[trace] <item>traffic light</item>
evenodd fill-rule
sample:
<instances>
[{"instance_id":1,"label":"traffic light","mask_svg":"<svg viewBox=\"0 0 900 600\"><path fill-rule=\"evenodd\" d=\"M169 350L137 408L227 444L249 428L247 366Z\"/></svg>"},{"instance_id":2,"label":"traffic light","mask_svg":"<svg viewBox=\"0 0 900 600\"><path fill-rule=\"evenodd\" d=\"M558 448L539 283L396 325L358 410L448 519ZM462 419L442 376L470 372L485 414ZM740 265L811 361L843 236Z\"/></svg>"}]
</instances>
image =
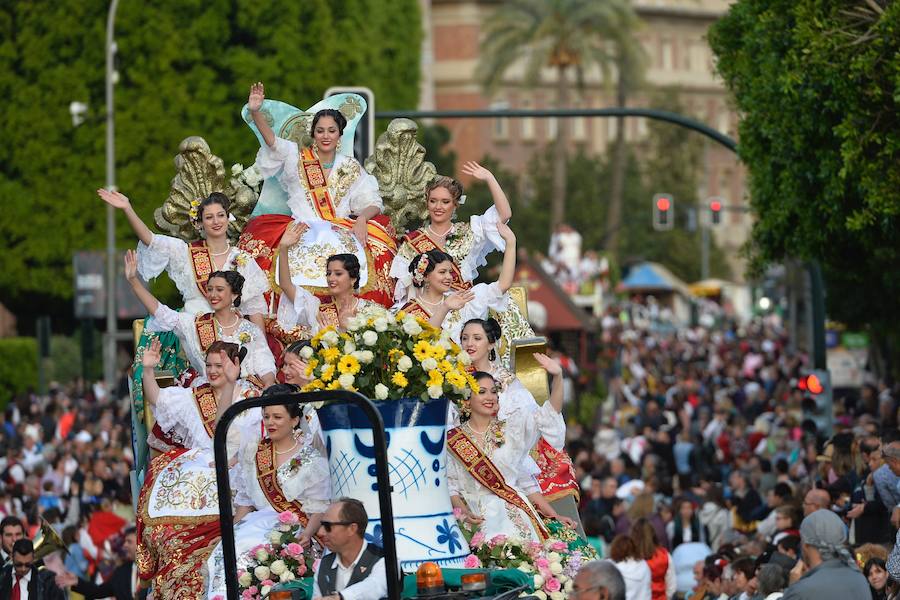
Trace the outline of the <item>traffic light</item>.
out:
<instances>
[{"instance_id":1,"label":"traffic light","mask_svg":"<svg viewBox=\"0 0 900 600\"><path fill-rule=\"evenodd\" d=\"M833 392L831 384L830 373L827 369L815 369L803 373L798 382L798 388L804 391L804 398L802 406L804 420L808 419L815 423L819 433L827 437L831 436L833 425Z\"/></svg>"},{"instance_id":2,"label":"traffic light","mask_svg":"<svg viewBox=\"0 0 900 600\"><path fill-rule=\"evenodd\" d=\"M366 87L336 86L328 89L322 98L327 98L338 94L353 93L361 96L366 100L367 108L356 129L354 141L354 156L362 165L366 158L374 152L374 144L375 140L374 129L375 98L373 91Z\"/></svg>"},{"instance_id":3,"label":"traffic light","mask_svg":"<svg viewBox=\"0 0 900 600\"><path fill-rule=\"evenodd\" d=\"M660 193L653 196L653 228L657 231L664 231L671 230L674 225L674 203L673 198L670 194Z\"/></svg>"},{"instance_id":4,"label":"traffic light","mask_svg":"<svg viewBox=\"0 0 900 600\"><path fill-rule=\"evenodd\" d=\"M710 213L710 221L711 225L719 225L721 221L721 212L723 208L723 204L720 198L712 198L709 203Z\"/></svg>"}]
</instances>

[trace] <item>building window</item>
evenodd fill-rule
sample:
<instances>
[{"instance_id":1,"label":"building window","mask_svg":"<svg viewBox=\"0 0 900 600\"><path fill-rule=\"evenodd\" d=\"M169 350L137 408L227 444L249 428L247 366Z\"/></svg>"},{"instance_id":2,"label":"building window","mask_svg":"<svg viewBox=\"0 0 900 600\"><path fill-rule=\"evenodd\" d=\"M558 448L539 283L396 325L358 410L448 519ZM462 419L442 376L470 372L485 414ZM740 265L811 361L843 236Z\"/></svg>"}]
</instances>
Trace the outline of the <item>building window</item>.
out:
<instances>
[{"instance_id":1,"label":"building window","mask_svg":"<svg viewBox=\"0 0 900 600\"><path fill-rule=\"evenodd\" d=\"M618 118L607 118L603 120L607 126L607 139L610 141L615 141L617 134Z\"/></svg>"},{"instance_id":2,"label":"building window","mask_svg":"<svg viewBox=\"0 0 900 600\"><path fill-rule=\"evenodd\" d=\"M498 117L493 119L492 131L494 140L506 140L509 136L509 119L505 117ZM509 110L509 103L506 101L496 101L490 104L490 110L500 111Z\"/></svg>"},{"instance_id":3,"label":"building window","mask_svg":"<svg viewBox=\"0 0 900 600\"><path fill-rule=\"evenodd\" d=\"M668 39L663 39L661 46L661 68L665 71L670 71L674 69L674 63L673 54L674 54L672 41Z\"/></svg>"},{"instance_id":4,"label":"building window","mask_svg":"<svg viewBox=\"0 0 900 600\"><path fill-rule=\"evenodd\" d=\"M535 136L534 127L534 119L530 117L524 117L520 119L521 127L521 139L525 141L533 141ZM521 104L521 109L525 110L529 110L533 109L533 103L529 100L523 100Z\"/></svg>"},{"instance_id":5,"label":"building window","mask_svg":"<svg viewBox=\"0 0 900 600\"><path fill-rule=\"evenodd\" d=\"M546 119L546 137L547 141L554 141L558 136L558 123L556 117L550 117Z\"/></svg>"},{"instance_id":6,"label":"building window","mask_svg":"<svg viewBox=\"0 0 900 600\"><path fill-rule=\"evenodd\" d=\"M727 134L730 129L730 113L727 108L728 107L723 107L718 113L717 126L718 130L722 132Z\"/></svg>"}]
</instances>

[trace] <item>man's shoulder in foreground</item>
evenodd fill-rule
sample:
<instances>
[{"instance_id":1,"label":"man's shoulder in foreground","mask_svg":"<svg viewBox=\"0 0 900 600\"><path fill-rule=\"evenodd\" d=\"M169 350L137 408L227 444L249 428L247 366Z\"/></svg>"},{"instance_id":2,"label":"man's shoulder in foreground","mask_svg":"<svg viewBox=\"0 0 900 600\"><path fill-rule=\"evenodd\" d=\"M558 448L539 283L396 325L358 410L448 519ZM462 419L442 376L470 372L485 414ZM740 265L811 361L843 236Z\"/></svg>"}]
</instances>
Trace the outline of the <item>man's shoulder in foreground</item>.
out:
<instances>
[{"instance_id":1,"label":"man's shoulder in foreground","mask_svg":"<svg viewBox=\"0 0 900 600\"><path fill-rule=\"evenodd\" d=\"M783 600L829 600L833 598L868 598L870 593L868 581L861 572L837 560L829 560L812 570L786 589Z\"/></svg>"}]
</instances>

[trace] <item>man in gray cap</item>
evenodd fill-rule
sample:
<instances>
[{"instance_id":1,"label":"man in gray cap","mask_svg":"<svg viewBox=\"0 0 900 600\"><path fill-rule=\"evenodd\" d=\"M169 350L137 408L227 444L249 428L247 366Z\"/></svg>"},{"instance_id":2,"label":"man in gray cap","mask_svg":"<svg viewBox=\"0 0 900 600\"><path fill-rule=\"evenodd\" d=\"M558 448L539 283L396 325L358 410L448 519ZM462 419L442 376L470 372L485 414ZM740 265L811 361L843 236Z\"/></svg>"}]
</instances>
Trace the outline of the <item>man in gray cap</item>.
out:
<instances>
[{"instance_id":1,"label":"man in gray cap","mask_svg":"<svg viewBox=\"0 0 900 600\"><path fill-rule=\"evenodd\" d=\"M857 568L846 546L846 528L841 519L834 513L828 510L818 510L805 517L800 526L800 534L802 545L803 563L809 569L784 592L783 600L839 600L868 598L871 594L867 580Z\"/></svg>"}]
</instances>

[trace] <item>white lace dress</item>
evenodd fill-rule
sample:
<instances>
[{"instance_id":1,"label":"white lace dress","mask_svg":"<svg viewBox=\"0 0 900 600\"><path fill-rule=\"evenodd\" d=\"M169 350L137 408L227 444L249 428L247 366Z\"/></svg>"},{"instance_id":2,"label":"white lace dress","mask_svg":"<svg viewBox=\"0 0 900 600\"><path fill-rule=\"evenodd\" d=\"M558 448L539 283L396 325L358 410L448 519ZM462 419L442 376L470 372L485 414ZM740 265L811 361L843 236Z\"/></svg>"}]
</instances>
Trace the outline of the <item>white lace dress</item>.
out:
<instances>
[{"instance_id":1,"label":"white lace dress","mask_svg":"<svg viewBox=\"0 0 900 600\"><path fill-rule=\"evenodd\" d=\"M465 433L490 459L503 476L506 484L516 490L525 503L530 504L526 497L530 492L524 489L528 477L522 471L523 461L537 441L542 427L558 418L559 414L548 402L533 412L518 410L511 413L503 426L504 443L498 447L490 435L484 436L475 433L465 425L462 426ZM448 484L451 495L461 495L474 515L485 518L480 528L489 539L498 534L525 541L542 541L528 515L524 511L500 498L476 480L454 454L448 452Z\"/></svg>"},{"instance_id":2,"label":"white lace dress","mask_svg":"<svg viewBox=\"0 0 900 600\"><path fill-rule=\"evenodd\" d=\"M255 509L234 526L237 563L239 569L246 564L246 555L254 546L267 543L269 534L278 524L278 513L270 504L262 490L257 477L256 458L258 439L247 438L240 452L238 474L235 478L235 506L249 506ZM315 447L314 443L304 433L294 455L275 471L279 485L288 500L298 500L307 515L325 512L331 500L330 472L327 461ZM225 593L224 560L221 543L214 550L207 562L209 573L208 595L210 599Z\"/></svg>"},{"instance_id":3,"label":"white lace dress","mask_svg":"<svg viewBox=\"0 0 900 600\"><path fill-rule=\"evenodd\" d=\"M478 276L478 268L486 264L486 256L495 250L504 251L505 242L497 230L499 216L495 207L491 206L484 214L471 216L468 223L454 223L446 236L443 250L452 256L464 281L470 283ZM401 244L391 266L390 276L397 279L394 295L395 301L401 305L416 295L416 289L413 285L409 267L410 262L419 252L405 239ZM418 231L429 234L426 226ZM433 243L439 240L428 234Z\"/></svg>"},{"instance_id":4,"label":"white lace dress","mask_svg":"<svg viewBox=\"0 0 900 600\"><path fill-rule=\"evenodd\" d=\"M323 288L327 287L324 266L325 260L330 254L351 253L356 255L360 262L360 288L365 287L368 281L367 255L348 227L341 227L321 218L315 209L301 172L299 146L291 141L276 137L274 146L263 145L257 154L256 166L263 178L275 177L288 196L287 203L295 221L302 222L308 226L300 241L289 249L288 254L292 277L295 284ZM371 175L353 158L337 153L327 180L328 189L337 219L345 219L371 206L383 210L383 203L379 193L377 180Z\"/></svg>"},{"instance_id":5,"label":"white lace dress","mask_svg":"<svg viewBox=\"0 0 900 600\"><path fill-rule=\"evenodd\" d=\"M277 313L277 323L283 330L288 331L295 327L308 328L313 336L321 329L332 325L339 329L337 324L326 321L324 317L319 315L322 304L318 297L301 287L296 287L294 301L290 302L282 293L279 301ZM354 315L365 314L369 312L379 312L385 310L381 305L358 297Z\"/></svg>"},{"instance_id":6,"label":"white lace dress","mask_svg":"<svg viewBox=\"0 0 900 600\"><path fill-rule=\"evenodd\" d=\"M202 348L196 327L195 316L185 311L177 312L161 302L152 318L148 322L146 328L148 332L173 331L181 342L184 352L192 367L201 375L205 375L206 352ZM235 343L248 349L248 354L241 364L241 377L245 378L254 375L261 377L269 373L276 374L275 360L267 343L264 332L257 326L248 320L241 318L237 329L227 336L219 325L215 323L218 340Z\"/></svg>"},{"instance_id":7,"label":"white lace dress","mask_svg":"<svg viewBox=\"0 0 900 600\"><path fill-rule=\"evenodd\" d=\"M154 234L149 246L139 242L137 249L137 262L138 272L145 281L149 281L166 271L180 292L184 301L184 312L191 315L205 314L213 310L198 286L188 244L177 238L158 234ZM222 270L235 270L245 278L241 296L241 310L245 315L267 314L267 307L263 294L270 288L266 275L255 261L246 253L236 247L232 247Z\"/></svg>"}]
</instances>

